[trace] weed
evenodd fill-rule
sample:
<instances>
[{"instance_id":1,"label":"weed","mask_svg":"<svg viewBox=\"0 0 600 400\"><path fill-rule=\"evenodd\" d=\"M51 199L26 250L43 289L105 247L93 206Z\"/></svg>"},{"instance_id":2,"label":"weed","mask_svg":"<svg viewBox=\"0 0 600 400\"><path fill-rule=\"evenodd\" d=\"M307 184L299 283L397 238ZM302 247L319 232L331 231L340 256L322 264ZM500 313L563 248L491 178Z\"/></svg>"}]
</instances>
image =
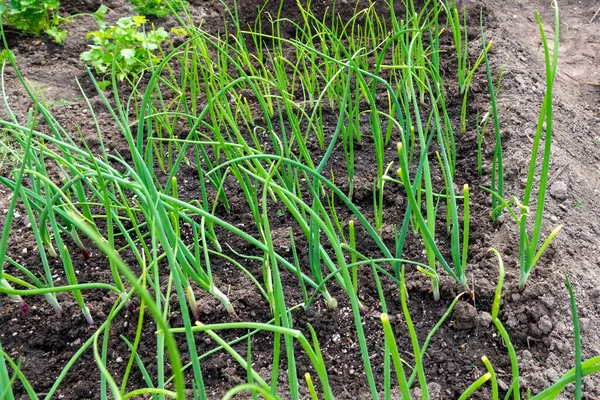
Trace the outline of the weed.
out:
<instances>
[{"instance_id":1,"label":"weed","mask_svg":"<svg viewBox=\"0 0 600 400\"><path fill-rule=\"evenodd\" d=\"M20 163L23 157L20 147L10 136L9 132L5 131L0 133L0 174L6 174L16 168Z\"/></svg>"}]
</instances>

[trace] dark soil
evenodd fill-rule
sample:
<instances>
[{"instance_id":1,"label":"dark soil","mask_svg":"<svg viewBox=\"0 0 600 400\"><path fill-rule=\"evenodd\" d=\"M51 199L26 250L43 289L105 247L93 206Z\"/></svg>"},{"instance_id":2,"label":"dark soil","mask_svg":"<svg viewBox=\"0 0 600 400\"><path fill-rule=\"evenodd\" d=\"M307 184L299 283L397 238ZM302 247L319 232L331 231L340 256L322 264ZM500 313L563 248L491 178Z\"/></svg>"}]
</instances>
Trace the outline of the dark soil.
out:
<instances>
[{"instance_id":1,"label":"dark soil","mask_svg":"<svg viewBox=\"0 0 600 400\"><path fill-rule=\"evenodd\" d=\"M456 399L469 384L486 372L480 357L487 356L498 372L503 393L509 387L511 369L506 348L491 323L490 310L497 277L497 263L488 250L492 246L502 253L507 271L500 316L518 353L523 386L536 393L556 380L573 365L573 337L568 295L564 283L564 272L569 274L575 289L581 321L584 359L599 354L600 292L600 213L596 204L600 191L600 73L599 16L591 20L599 5L593 2L561 1L562 37L559 69L555 91L555 134L545 234L560 223L565 227L535 269L524 291L518 289L518 233L515 224L505 215L496 225L489 220L490 198L479 186L489 186L492 145L491 132L486 137L483 177L477 177L475 131L457 137L456 185L468 184L472 188L471 227L468 277L474 296L463 295L451 316L432 339L424 362L432 399ZM531 143L544 93L543 53L533 11L538 7L550 38L552 14L547 1L510 1L501 4L491 1L462 1L469 11L472 57L478 56L478 21L480 7L484 8L486 38L494 40L490 56L495 75L504 65L504 78L499 100L500 123L504 141L507 194L521 196L529 162ZM105 319L116 299L112 293L92 289L83 295L97 325L89 327L72 295L58 294L64 313L59 318L41 296L26 299L31 309L26 315L5 296L0 296L0 343L12 359L23 358L22 370L40 396L46 394L70 359ZM86 49L85 33L96 28L94 21L86 18L69 25L69 37L60 47L46 37L34 38L8 33L9 47L15 52L22 74L42 91L58 121L76 137L78 126L91 137L96 134L75 79L82 85L96 111L109 152L127 147L91 86L78 55ZM328 310L320 298L308 310L294 309L294 325L308 336L308 322L316 329L336 399L369 398L349 301L334 283L329 288L340 304L336 310ZM214 297L197 290L201 321L206 324L230 321L270 321L269 305L245 274L226 261L212 265L216 285L228 293L236 313L231 317ZM452 280L442 274L440 302L433 302L427 279L407 268L410 311L421 343L460 291ZM383 335L379 318L381 306L371 270L363 269L359 278L359 296L366 309L363 320L376 377L381 380ZM57 399L98 399L100 375L90 349L77 360L54 395ZM230 388L245 381L246 371L222 350L201 360L208 397L219 398ZM139 305L135 299L133 309L121 312L111 325L107 367L119 383L130 353L120 334L132 341L137 327ZM42 268L23 208L14 217L8 254L33 270ZM357 152L354 202L365 215L372 216L372 191L374 155L368 141ZM410 362L412 350L402 314L398 284L382 276L386 301L403 356ZM91 258L73 257L80 282L111 282L107 261L95 250ZM384 240L393 244L392 225L400 223L405 207L401 190L388 184L385 199ZM253 231L254 223L239 186L230 181L228 188L232 214L219 210L222 218ZM266 379L271 376L273 336L261 332L252 338L253 368ZM448 36L444 37L447 54L443 61L450 111L457 126L460 108L453 51ZM225 10L222 4L198 0L190 1L194 18L204 19L203 28L216 32L222 30ZM271 227L276 251L290 257L289 227L297 228L289 216L275 217L277 209L273 206ZM473 128L477 111L482 116L489 108L485 77L480 69L470 93L469 126ZM157 329L147 315L139 353L152 376ZM6 88L14 111L24 116L30 105L11 70L7 72ZM282 272L287 304L291 306L302 303L302 293L294 275ZM198 191L194 170L180 170L181 198L194 198ZM333 170L340 189L348 190L342 151L335 152L326 171ZM242 26L253 23L262 0L238 0ZM95 0L64 1L62 14L93 12L100 4ZM109 23L131 12L131 6L119 0L110 1ZM584 379L586 399L600 398L600 378L592 377ZM236 252L255 255L256 250L222 232L218 232ZM422 245L416 239L408 243L404 257L422 261ZM207 335L196 334L197 351L201 355L217 346ZM130 390L145 385L140 369L134 368L129 380ZM357 233L363 253L377 256L375 244ZM296 2L285 2L281 16L299 19ZM298 347L298 375L310 370L308 359ZM353 15L354 4L340 2L336 8L345 19ZM306 241L296 232L300 260L307 260ZM12 194L5 188L0 188L0 209L5 210ZM246 261L245 267L256 276L261 277L261 263ZM60 263L52 265L57 284L65 280ZM184 338L179 338L182 361L190 360ZM312 10L324 12L327 1L312 1ZM333 131L338 116L326 110L328 125ZM219 332L228 341L246 332ZM182 326L181 316L174 314L169 322L174 326ZM489 389L482 389L473 398L490 398ZM346 220L350 213L340 206L339 220ZM279 7L272 4L265 10L276 16ZM244 356L246 340L234 347ZM174 20L161 20L154 23L173 27ZM566 196L555 188L567 184ZM394 160L395 152L392 148L385 159ZM283 399L286 376L281 376ZM569 387L564 398L573 397Z\"/></svg>"}]
</instances>

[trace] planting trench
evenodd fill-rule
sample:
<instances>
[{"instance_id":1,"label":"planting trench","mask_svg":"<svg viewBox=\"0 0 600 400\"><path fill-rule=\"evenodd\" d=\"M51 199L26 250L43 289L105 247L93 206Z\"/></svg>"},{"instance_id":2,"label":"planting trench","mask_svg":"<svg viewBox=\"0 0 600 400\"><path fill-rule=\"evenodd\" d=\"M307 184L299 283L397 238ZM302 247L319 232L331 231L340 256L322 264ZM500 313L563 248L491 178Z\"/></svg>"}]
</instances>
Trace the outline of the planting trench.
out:
<instances>
[{"instance_id":1,"label":"planting trench","mask_svg":"<svg viewBox=\"0 0 600 400\"><path fill-rule=\"evenodd\" d=\"M557 224L565 225L537 266L523 291L518 289L518 234L516 225L505 214L496 225L489 220L490 198L479 186L488 186L493 144L489 128L485 144L484 176L476 176L475 118L490 108L483 68L477 72L470 97L467 133L457 137L456 185L469 184L472 189L471 232L467 278L475 296L465 295L430 344L424 365L433 398L454 399L486 370L480 359L486 355L497 369L503 393L510 383L510 364L505 346L493 327L489 313L497 277L497 262L487 250L493 246L502 253L507 271L500 314L519 356L522 386L536 393L558 379L574 362L572 321L563 273L568 273L575 290L581 322L584 359L600 354L600 210L596 204L600 194L600 85L600 15L591 20L599 5L592 2L561 1L561 43L555 95L555 128L550 175L550 194L546 206L545 235ZM542 46L533 10L539 9L549 38L553 12L546 1L519 2L510 0L499 5L492 1L462 1L469 11L469 29L474 59L478 53L477 40L479 8L484 8L486 38L494 41L489 55L495 77L504 66L503 84L498 98L500 122L504 142L506 193L521 197L545 83ZM83 20L69 25L69 37L60 47L44 37L38 39L9 34L9 43L24 76L42 89L55 117L75 134L79 125L93 147L95 131L74 78L79 80L97 111L105 141L111 150L126 150L126 144L91 87L78 55L86 49L85 33L96 28L93 21ZM0 342L12 359L23 357L22 370L38 393L46 393L70 358L97 328L88 326L71 295L58 294L65 313L59 318L41 297L26 298L31 308L27 316L5 296L0 296ZM329 287L340 307L329 311L320 299L307 310L293 310L294 326L306 333L309 322L318 334L336 399L370 397L356 340L351 309L344 293L333 284ZM197 291L202 323L230 321L269 321L269 306L243 273L231 264L223 263L212 266L217 286L226 290L237 313L231 317L211 295ZM442 277L440 302L434 302L425 277L406 268L410 310L421 342L460 291L452 279ZM379 350L383 345L379 299L371 271L366 269L359 275L359 296L366 309L362 317L376 377L382 377L383 363ZM230 388L245 381L246 371L222 351L201 361L208 397L219 398ZM90 349L82 355L56 393L56 399L98 399L99 374ZM137 311L121 313L112 324L107 366L115 377L123 373L129 352L120 334L131 340L135 335ZM374 155L368 141L357 151L354 203L371 216ZM9 255L34 269L39 260L23 209L14 216ZM398 285L383 279L390 317L395 324L402 355L410 360L410 342L402 321ZM111 282L106 260L96 250L90 259L73 256L80 282ZM406 208L399 188L386 185L383 239L392 244L392 224L400 222ZM457 122L460 109L454 57L448 36L442 61L451 115ZM269 377L272 363L272 336L261 332L252 341L253 368L264 377ZM275 251L290 256L288 230L292 220L274 207L270 212ZM193 16L206 19L203 28L216 31L221 28L225 10L217 3L198 1L191 4ZM116 299L112 293L92 289L83 294L96 322L103 321ZM221 217L249 227L254 223L239 187L229 183L232 214ZM12 108L23 114L30 107L12 72L8 71L6 86ZM139 352L143 361L151 367L155 351L155 327L147 317ZM326 169L335 171L336 183L344 192L348 187L342 151L336 152ZM294 274L283 274L287 305L299 304L303 297ZM182 169L178 177L183 184L179 195L198 198L193 169ZM238 1L243 24L254 22L256 9L263 1ZM95 10L100 5L95 2L63 1L64 14ZM600 376L584 378L584 394L590 399L600 398ZM107 3L111 11L106 18L111 22L129 13L132 7L116 0ZM219 231L227 243L238 252L252 254L248 244ZM406 245L405 258L422 259L422 246L416 239ZM197 334L200 355L216 346L208 337ZM336 8L345 18L353 14L354 3L339 3ZM308 359L298 350L298 375L308 371ZM144 384L141 373L136 368L129 379L131 388ZM11 195L6 188L0 188L0 209L6 209ZM286 2L282 14L293 19L298 14L293 2ZM376 249L365 239L361 250L376 257ZM254 274L261 276L260 263L245 265ZM333 130L337 116L329 111L325 119ZM489 389L482 389L473 398L489 398ZM235 339L241 332L223 332L224 339ZM169 322L180 327L181 318L174 314ZM327 5L322 1L311 5L315 12ZM345 221L349 211L339 208L340 219ZM173 27L173 20L154 22ZM572 388L566 389L564 398L572 398ZM246 341L237 346L245 354ZM58 262L52 268L61 272Z\"/></svg>"}]
</instances>

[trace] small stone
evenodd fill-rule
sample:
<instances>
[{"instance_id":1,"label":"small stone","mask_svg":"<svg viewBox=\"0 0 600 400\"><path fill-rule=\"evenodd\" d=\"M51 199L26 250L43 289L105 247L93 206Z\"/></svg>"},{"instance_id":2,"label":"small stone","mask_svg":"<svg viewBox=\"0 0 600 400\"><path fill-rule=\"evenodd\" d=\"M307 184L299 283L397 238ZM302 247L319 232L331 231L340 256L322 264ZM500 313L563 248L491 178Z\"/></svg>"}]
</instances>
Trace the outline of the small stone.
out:
<instances>
[{"instance_id":1,"label":"small stone","mask_svg":"<svg viewBox=\"0 0 600 400\"><path fill-rule=\"evenodd\" d=\"M552 185L550 189L550 193L552 197L560 201L562 201L566 199L568 190L567 184L561 181L557 181L552 184Z\"/></svg>"},{"instance_id":2,"label":"small stone","mask_svg":"<svg viewBox=\"0 0 600 400\"><path fill-rule=\"evenodd\" d=\"M525 86L526 84L525 80L522 75L516 75L515 77L515 81L519 83L521 86Z\"/></svg>"},{"instance_id":3,"label":"small stone","mask_svg":"<svg viewBox=\"0 0 600 400\"><path fill-rule=\"evenodd\" d=\"M492 317L490 313L486 312L481 312L479 316L479 324L483 327L488 327L491 325L492 321Z\"/></svg>"},{"instance_id":4,"label":"small stone","mask_svg":"<svg viewBox=\"0 0 600 400\"><path fill-rule=\"evenodd\" d=\"M525 360L531 360L534 358L529 350L524 350L522 353L522 359Z\"/></svg>"},{"instance_id":5,"label":"small stone","mask_svg":"<svg viewBox=\"0 0 600 400\"><path fill-rule=\"evenodd\" d=\"M28 253L28 249L27 248L23 248L22 250L22 254L27 254Z\"/></svg>"},{"instance_id":6,"label":"small stone","mask_svg":"<svg viewBox=\"0 0 600 400\"><path fill-rule=\"evenodd\" d=\"M553 340L550 347L552 349L559 352L559 353L563 353L569 348L568 344L566 347L564 344L564 343L559 340Z\"/></svg>"},{"instance_id":7,"label":"small stone","mask_svg":"<svg viewBox=\"0 0 600 400\"><path fill-rule=\"evenodd\" d=\"M508 384L501 379L498 379L498 385L501 390L506 392L510 389L509 388Z\"/></svg>"},{"instance_id":8,"label":"small stone","mask_svg":"<svg viewBox=\"0 0 600 400\"><path fill-rule=\"evenodd\" d=\"M514 328L516 328L519 324L518 320L512 315L510 315L506 323L509 327Z\"/></svg>"},{"instance_id":9,"label":"small stone","mask_svg":"<svg viewBox=\"0 0 600 400\"><path fill-rule=\"evenodd\" d=\"M521 299L521 295L518 293L514 293L513 292L512 297L513 302L517 302Z\"/></svg>"},{"instance_id":10,"label":"small stone","mask_svg":"<svg viewBox=\"0 0 600 400\"><path fill-rule=\"evenodd\" d=\"M545 295L541 297L541 301L548 309L552 309L555 305L555 297L553 297L549 295Z\"/></svg>"},{"instance_id":11,"label":"small stone","mask_svg":"<svg viewBox=\"0 0 600 400\"><path fill-rule=\"evenodd\" d=\"M529 332L529 336L535 338L540 338L544 336L541 332L537 325L533 324L530 327Z\"/></svg>"},{"instance_id":12,"label":"small stone","mask_svg":"<svg viewBox=\"0 0 600 400\"><path fill-rule=\"evenodd\" d=\"M453 312L453 316L454 320L453 327L458 330L467 330L476 327L477 311L475 307L469 303L465 302L459 302L455 307Z\"/></svg>"},{"instance_id":13,"label":"small stone","mask_svg":"<svg viewBox=\"0 0 600 400\"><path fill-rule=\"evenodd\" d=\"M546 372L546 377L553 383L559 380L560 378L560 376L557 371L553 368L549 368Z\"/></svg>"},{"instance_id":14,"label":"small stone","mask_svg":"<svg viewBox=\"0 0 600 400\"><path fill-rule=\"evenodd\" d=\"M590 318L580 318L580 325L581 331L585 333L588 332L592 332L594 328L594 327Z\"/></svg>"},{"instance_id":15,"label":"small stone","mask_svg":"<svg viewBox=\"0 0 600 400\"><path fill-rule=\"evenodd\" d=\"M123 362L123 358L119 356L119 357L116 358L116 362L118 363L122 363Z\"/></svg>"},{"instance_id":16,"label":"small stone","mask_svg":"<svg viewBox=\"0 0 600 400\"><path fill-rule=\"evenodd\" d=\"M562 322L558 322L555 326L554 328L555 332L556 332L562 335L567 331L567 326Z\"/></svg>"},{"instance_id":17,"label":"small stone","mask_svg":"<svg viewBox=\"0 0 600 400\"><path fill-rule=\"evenodd\" d=\"M543 334L547 334L551 332L553 327L552 321L551 320L549 316L545 315L543 316L542 316L538 322L538 327Z\"/></svg>"},{"instance_id":18,"label":"small stone","mask_svg":"<svg viewBox=\"0 0 600 400\"><path fill-rule=\"evenodd\" d=\"M436 382L432 382L427 385L430 397L431 400L441 400L442 398L442 386Z\"/></svg>"},{"instance_id":19,"label":"small stone","mask_svg":"<svg viewBox=\"0 0 600 400\"><path fill-rule=\"evenodd\" d=\"M554 215L553 214L550 218L551 222L556 223L558 221L558 217Z\"/></svg>"}]
</instances>

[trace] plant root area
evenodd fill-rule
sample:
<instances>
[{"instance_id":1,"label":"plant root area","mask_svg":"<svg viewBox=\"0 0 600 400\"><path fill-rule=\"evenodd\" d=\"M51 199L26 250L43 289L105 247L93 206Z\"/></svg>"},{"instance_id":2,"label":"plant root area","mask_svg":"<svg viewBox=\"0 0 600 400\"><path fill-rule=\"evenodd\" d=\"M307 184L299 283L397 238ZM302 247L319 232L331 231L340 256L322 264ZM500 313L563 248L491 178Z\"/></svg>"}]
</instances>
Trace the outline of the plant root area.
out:
<instances>
[{"instance_id":1,"label":"plant root area","mask_svg":"<svg viewBox=\"0 0 600 400\"><path fill-rule=\"evenodd\" d=\"M592 21L598 2L561 1L561 44L554 98L554 139L543 235L561 223L564 227L540 260L523 290L518 288L519 270L518 228L507 213L494 224L490 219L490 195L479 187L489 187L494 138L491 123L483 142L483 176L477 176L476 114L483 115L491 108L484 65L476 72L469 97L466 134L456 134L457 158L455 184L471 186L471 229L467 275L471 293L463 294L448 319L433 337L423 360L431 399L456 399L471 383L487 371L480 358L485 355L495 367L503 394L511 384L511 367L507 349L493 325L490 314L498 273L497 259L487 250L495 247L502 256L507 270L499 315L515 347L520 366L521 387L535 393L549 386L574 365L573 324L564 276L567 272L575 290L581 326L583 359L600 354L600 142L600 15ZM553 12L548 1L521 1L463 0L458 8L467 7L472 60L480 54L479 14L483 9L485 38L494 42L489 54L495 80L503 67L503 78L498 103L505 167L505 193L522 199L536 125L545 90L543 51L534 11L539 9L548 37L552 37ZM61 370L108 315L117 295L97 289L82 292L97 326L89 326L70 292L56 295L64 312L58 317L42 296L27 297L28 314L6 296L0 296L0 343L12 360L23 358L21 367L39 396L50 390ZM68 25L69 36L61 46L44 37L28 37L9 32L6 37L23 75L44 94L56 119L77 139L79 127L93 150L99 151L95 129L76 82L80 82L98 116L106 148L125 154L127 145L93 88L78 54L87 49L86 32L97 29L94 20L82 19ZM328 286L339 307L329 310L319 296L306 311L301 306L291 311L294 327L309 336L308 323L318 336L335 399L370 398L348 296L333 281ZM228 295L236 312L231 316L216 299L197 288L200 321L205 324L236 321L268 322L272 318L268 303L241 269L223 260L211 265L215 285ZM409 309L421 344L462 289L440 269L440 301L433 301L429 280L409 266L405 266ZM358 295L365 308L361 315L378 387L382 387L384 341L380 318L381 306L371 267L359 269ZM122 337L133 342L138 324L139 299L134 299L131 309L121 311L110 327L107 367L119 384L131 353ZM247 371L223 350L201 359L203 378L209 398L220 398L227 390L246 381ZM100 374L90 348L76 361L53 397L63 399L99 399ZM353 203L370 219L373 215L373 188L375 156L368 137L357 145ZM24 208L16 208L9 243L9 255L33 271L43 272ZM402 312L398 284L382 276L384 294L401 355L408 363L413 362L412 349ZM79 282L112 282L108 260L94 247L88 260L72 242L71 253ZM456 82L456 59L450 35L445 35L441 59L450 117L458 125L462 100ZM401 224L406 206L402 191L392 183L385 185L383 240L393 247L393 224ZM274 250L291 260L289 228L298 229L289 213L280 212L281 204L272 204L269 211ZM221 217L239 227L256 226L240 187L230 180L226 185L231 211L217 210ZM273 364L273 335L262 331L251 339L252 367L265 379L270 378ZM203 21L203 28L216 33L224 28L225 8L217 2L193 0L190 5L193 17ZM149 315L145 317L138 354L152 378L156 376L156 327ZM12 71L7 69L5 87L14 111L24 116L31 105ZM333 171L336 185L346 193L349 187L343 152L336 148L323 174L330 178ZM226 254L260 255L259 251L227 232L216 230ZM178 175L181 199L200 198L195 168L182 168ZM302 292L295 274L281 270L287 306L303 303ZM262 0L237 0L241 27L253 24ZM94 0L65 0L60 13L64 15L95 11L100 4ZM118 0L107 1L109 24L132 12L132 5ZM406 245L404 258L424 261L422 242L413 235ZM584 399L600 399L600 376L584 378ZM377 257L377 249L364 231L357 231L357 242L363 254ZM300 383L306 371L315 375L307 356L298 345L296 357ZM197 354L203 354L218 346L208 335L196 333ZM301 265L308 265L307 243L300 231L294 231ZM130 390L147 384L135 364L127 383ZM354 2L337 2L336 11L344 18L354 15ZM285 0L281 17L299 19L295 2ZM244 259L244 267L261 281L261 262ZM51 261L57 285L67 284L59 261ZM324 122L332 133L338 119L334 111L324 110ZM5 187L0 188L0 212L7 209L12 193ZM184 335L178 338L183 363L190 361ZM246 335L247 331L220 331L227 341ZM329 5L325 0L312 1L312 10L317 14ZM285 398L287 375L283 359L280 394ZM484 386L471 398L490 399L490 389ZM338 217L343 222L351 216L338 200ZM150 21L168 28L176 25L174 18ZM182 326L181 316L174 312L168 322L174 327ZM245 339L233 347L245 356L248 343ZM316 142L309 144L317 161L321 150ZM278 5L268 4L264 12L277 13ZM571 385L560 396L572 398L574 389ZM17 382L14 389L25 399L27 394ZM432 179L439 184L443 179L437 168ZM448 248L444 235L440 235L440 248ZM392 145L386 160L394 157L396 147ZM172 295L173 310L179 300Z\"/></svg>"}]
</instances>

